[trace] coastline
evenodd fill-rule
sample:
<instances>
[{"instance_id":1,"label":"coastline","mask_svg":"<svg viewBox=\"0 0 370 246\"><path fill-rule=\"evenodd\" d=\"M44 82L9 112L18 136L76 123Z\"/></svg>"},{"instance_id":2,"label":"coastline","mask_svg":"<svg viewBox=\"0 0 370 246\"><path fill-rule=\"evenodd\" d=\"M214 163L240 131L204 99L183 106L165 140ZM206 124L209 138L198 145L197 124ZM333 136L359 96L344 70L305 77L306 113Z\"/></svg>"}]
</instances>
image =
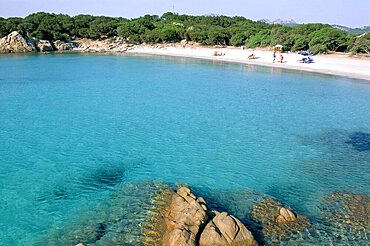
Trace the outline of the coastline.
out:
<instances>
[{"instance_id":1,"label":"coastline","mask_svg":"<svg viewBox=\"0 0 370 246\"><path fill-rule=\"evenodd\" d=\"M284 57L283 63L278 62L272 63L272 52L264 50L244 50L236 48L223 48L201 47L180 47L165 45L150 46L148 45L139 45L124 52L128 54L137 54L150 55L165 56L182 57L207 60L227 62L261 66L308 72L337 76L370 81L370 59L366 58L360 59L341 54L317 55L313 57L314 63L309 64L299 63L298 60L302 59L303 56L293 52L287 53L281 53ZM249 60L247 56L253 53L258 59ZM212 56L215 51L225 54L224 56ZM279 54L277 54L277 60L279 60Z\"/></svg>"},{"instance_id":2,"label":"coastline","mask_svg":"<svg viewBox=\"0 0 370 246\"><path fill-rule=\"evenodd\" d=\"M54 52L61 53L67 52L94 53L131 54L154 55L183 57L216 61L239 63L249 65L266 66L274 68L302 71L345 77L370 81L370 58L365 56L361 57L352 57L348 54L340 53L324 55L317 55L313 57L313 63L308 64L299 62L304 56L294 52L285 52L276 54L276 59L273 63L273 51L264 49L243 49L236 47L201 46L200 44L192 42L188 42L184 40L178 43L142 44L139 45L127 44L123 38L118 37L114 40L110 39L99 40L83 39L78 39L72 42L40 40L28 40L21 36L18 32L14 31L7 36L0 39L0 53L4 54L13 53L33 53L37 52L44 53ZM214 56L214 53L223 54L220 56ZM253 53L254 59L248 59ZM279 61L283 55L283 62Z\"/></svg>"}]
</instances>

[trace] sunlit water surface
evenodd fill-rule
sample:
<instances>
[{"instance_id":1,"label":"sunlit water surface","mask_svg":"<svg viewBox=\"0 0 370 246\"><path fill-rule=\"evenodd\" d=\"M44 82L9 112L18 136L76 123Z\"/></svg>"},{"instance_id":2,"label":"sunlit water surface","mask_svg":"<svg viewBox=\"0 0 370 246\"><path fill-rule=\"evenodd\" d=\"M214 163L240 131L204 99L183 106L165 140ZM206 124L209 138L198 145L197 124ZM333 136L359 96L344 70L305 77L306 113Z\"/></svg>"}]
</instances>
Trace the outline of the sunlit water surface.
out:
<instances>
[{"instance_id":1,"label":"sunlit water surface","mask_svg":"<svg viewBox=\"0 0 370 246\"><path fill-rule=\"evenodd\" d=\"M152 180L159 180L170 183L186 183L195 190L209 196L248 190L272 196L315 221L323 198L334 191L349 192L370 195L370 83L345 78L234 64L187 59L131 56L71 55L4 56L0 58L0 245L33 245L36 239L50 233L50 228L59 228L109 198L124 185L133 185ZM121 201L120 206L125 208L125 203ZM141 208L135 207L139 215Z\"/></svg>"}]
</instances>

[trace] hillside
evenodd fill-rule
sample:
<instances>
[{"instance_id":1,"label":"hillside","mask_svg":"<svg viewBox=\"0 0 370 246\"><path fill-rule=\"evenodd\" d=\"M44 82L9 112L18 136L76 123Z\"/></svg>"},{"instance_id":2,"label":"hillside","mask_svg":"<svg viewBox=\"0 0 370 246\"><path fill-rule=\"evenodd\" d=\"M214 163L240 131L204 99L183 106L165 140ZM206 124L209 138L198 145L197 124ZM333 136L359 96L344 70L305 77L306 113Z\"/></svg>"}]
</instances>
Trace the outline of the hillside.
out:
<instances>
[{"instance_id":1,"label":"hillside","mask_svg":"<svg viewBox=\"0 0 370 246\"><path fill-rule=\"evenodd\" d=\"M0 18L0 37L3 37L14 31L29 39L46 40L53 41L57 40L68 41L78 38L84 38L96 40L117 37L121 37L125 43L135 44L148 43L160 43L179 42L183 40L191 41L206 45L239 46L245 46L250 48L261 47L269 47L279 44L283 45L285 50L309 50L319 53L331 51L361 53L370 53L370 35L359 37L350 34L326 24L297 24L292 20L277 20L272 23L268 23L260 21L253 21L241 16L230 17L226 16L200 16L180 15L169 12L161 16L153 15L146 15L142 17L131 19L127 18L84 15L71 16L60 14L54 14L39 12L30 15L24 18Z\"/></svg>"},{"instance_id":2,"label":"hillside","mask_svg":"<svg viewBox=\"0 0 370 246\"><path fill-rule=\"evenodd\" d=\"M370 26L366 26L358 28L352 28L344 26L338 25L333 25L333 27L344 31L350 34L359 35L370 32Z\"/></svg>"}]
</instances>

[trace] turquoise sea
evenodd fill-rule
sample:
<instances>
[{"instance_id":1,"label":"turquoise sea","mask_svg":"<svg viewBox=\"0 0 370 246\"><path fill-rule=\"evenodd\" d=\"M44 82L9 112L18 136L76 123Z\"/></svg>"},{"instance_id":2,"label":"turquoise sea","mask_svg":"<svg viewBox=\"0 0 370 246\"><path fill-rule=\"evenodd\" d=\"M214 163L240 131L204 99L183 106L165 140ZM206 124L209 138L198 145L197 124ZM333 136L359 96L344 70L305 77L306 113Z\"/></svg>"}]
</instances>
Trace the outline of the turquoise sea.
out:
<instances>
[{"instance_id":1,"label":"turquoise sea","mask_svg":"<svg viewBox=\"0 0 370 246\"><path fill-rule=\"evenodd\" d=\"M370 83L347 78L271 68L180 58L139 56L90 55L72 54L50 54L46 55L5 55L0 57L0 245L39 245L40 238L49 238L68 227L97 207L109 209L109 199L122 189L124 193L118 203L126 215L121 214L122 228L126 228L150 206L140 199L156 187L148 181L156 180L171 184L184 183L219 206L227 208L224 194L239 194L243 192L272 196L296 211L306 215L315 223L320 223L320 207L324 197L336 191L370 195ZM242 204L246 196L234 204Z\"/></svg>"}]
</instances>

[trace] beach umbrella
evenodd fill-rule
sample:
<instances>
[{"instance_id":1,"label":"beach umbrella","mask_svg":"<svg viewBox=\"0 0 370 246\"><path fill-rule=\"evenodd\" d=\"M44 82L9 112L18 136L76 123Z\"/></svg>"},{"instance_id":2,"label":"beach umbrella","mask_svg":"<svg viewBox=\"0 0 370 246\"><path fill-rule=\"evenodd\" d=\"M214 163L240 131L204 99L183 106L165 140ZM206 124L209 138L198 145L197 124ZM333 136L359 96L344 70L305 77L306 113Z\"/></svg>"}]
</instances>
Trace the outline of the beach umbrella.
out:
<instances>
[{"instance_id":1,"label":"beach umbrella","mask_svg":"<svg viewBox=\"0 0 370 246\"><path fill-rule=\"evenodd\" d=\"M312 51L311 52L305 51L301 51L297 53L304 56L307 56L311 55L312 56L316 54Z\"/></svg>"},{"instance_id":2,"label":"beach umbrella","mask_svg":"<svg viewBox=\"0 0 370 246\"><path fill-rule=\"evenodd\" d=\"M274 47L274 51L279 51L280 53L283 49L283 45L277 44L279 45L275 45Z\"/></svg>"},{"instance_id":3,"label":"beach umbrella","mask_svg":"<svg viewBox=\"0 0 370 246\"><path fill-rule=\"evenodd\" d=\"M301 51L297 53L304 56L306 56L311 55L306 51Z\"/></svg>"}]
</instances>

